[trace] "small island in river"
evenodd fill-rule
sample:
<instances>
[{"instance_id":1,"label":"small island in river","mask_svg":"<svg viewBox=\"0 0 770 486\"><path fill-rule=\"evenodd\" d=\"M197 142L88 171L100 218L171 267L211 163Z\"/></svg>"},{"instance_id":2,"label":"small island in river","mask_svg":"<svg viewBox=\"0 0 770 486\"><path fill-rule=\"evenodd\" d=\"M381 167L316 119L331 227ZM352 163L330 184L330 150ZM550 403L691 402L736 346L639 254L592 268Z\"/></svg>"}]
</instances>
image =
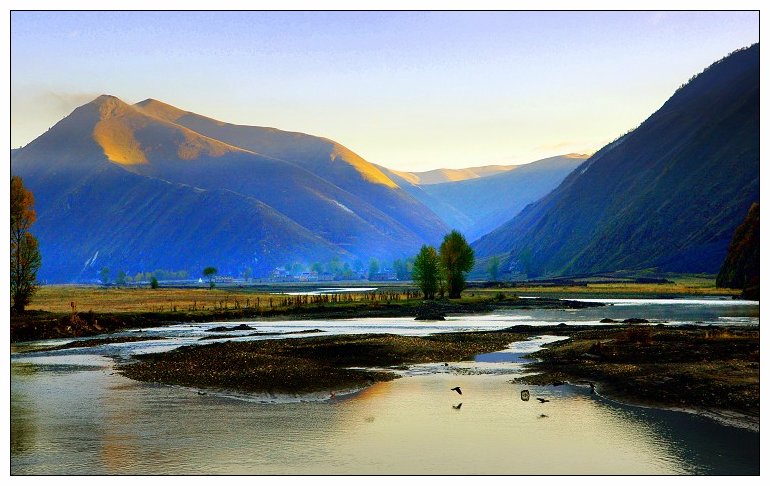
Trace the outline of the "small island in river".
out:
<instances>
[{"instance_id":1,"label":"small island in river","mask_svg":"<svg viewBox=\"0 0 770 486\"><path fill-rule=\"evenodd\" d=\"M510 343L539 335L565 335L571 339L554 343L532 355L528 368L535 373L524 378L520 382L537 385L584 384L594 383L600 394L631 403L692 410L712 415L729 415L743 426L758 428L759 406L759 333L758 329L729 327L720 328L674 327L617 324L604 326L517 326L498 331L443 333L422 337L379 334L328 336L243 342L225 342L183 347L170 352L144 355L119 366L120 372L131 378L143 381L238 392L295 394L357 389L399 377L394 370L410 364L473 360L474 355L505 349Z\"/></svg>"}]
</instances>

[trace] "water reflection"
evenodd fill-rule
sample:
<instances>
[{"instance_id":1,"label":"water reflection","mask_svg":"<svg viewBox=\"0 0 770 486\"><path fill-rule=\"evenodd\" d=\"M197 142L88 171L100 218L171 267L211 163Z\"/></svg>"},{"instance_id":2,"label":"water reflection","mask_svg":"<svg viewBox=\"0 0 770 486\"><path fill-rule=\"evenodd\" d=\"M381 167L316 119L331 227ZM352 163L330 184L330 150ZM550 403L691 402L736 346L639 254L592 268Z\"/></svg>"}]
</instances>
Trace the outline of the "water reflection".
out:
<instances>
[{"instance_id":1,"label":"water reflection","mask_svg":"<svg viewBox=\"0 0 770 486\"><path fill-rule=\"evenodd\" d=\"M11 416L14 418L11 422L11 454L14 456L20 456L32 450L37 440L36 420L31 409L23 406L22 404L25 398L22 394L12 392L11 397Z\"/></svg>"},{"instance_id":2,"label":"water reflection","mask_svg":"<svg viewBox=\"0 0 770 486\"><path fill-rule=\"evenodd\" d=\"M759 474L759 434L726 426L691 414L623 406L579 387L528 387L533 398L525 403L520 398L522 386L510 383L520 370L520 355L553 337L515 345L510 350L478 356L478 362L435 363L411 367L399 380L375 385L352 396L323 401L266 404L209 394L201 397L195 390L134 382L113 372L113 360L100 354L128 357L135 353L196 341L208 325L185 324L173 328L146 330L168 340L11 355L11 474L634 474ZM260 323L254 325L283 330L321 328L330 333L383 331L410 334L481 328L502 328L516 323L597 321L603 317L647 317L652 307L616 306L575 311L512 311L491 316L469 316L442 323L418 324L401 319L299 323L295 321ZM695 308L663 304L669 320L757 319L752 306ZM458 385L463 391L462 397L450 390Z\"/></svg>"},{"instance_id":3,"label":"water reflection","mask_svg":"<svg viewBox=\"0 0 770 486\"><path fill-rule=\"evenodd\" d=\"M77 370L68 375L13 376L12 439L12 474L426 474L605 474L758 473L758 434L738 430L687 414L625 407L597 397L578 387L528 387L534 398L527 403L520 400L521 386L510 383L511 375L460 375L448 373L411 376L373 386L350 398L319 402L266 405L233 400L173 387L140 384L104 370ZM449 388L461 386L462 398ZM534 397L545 397L551 401L541 404ZM463 404L459 410L453 408L461 399Z\"/></svg>"}]
</instances>

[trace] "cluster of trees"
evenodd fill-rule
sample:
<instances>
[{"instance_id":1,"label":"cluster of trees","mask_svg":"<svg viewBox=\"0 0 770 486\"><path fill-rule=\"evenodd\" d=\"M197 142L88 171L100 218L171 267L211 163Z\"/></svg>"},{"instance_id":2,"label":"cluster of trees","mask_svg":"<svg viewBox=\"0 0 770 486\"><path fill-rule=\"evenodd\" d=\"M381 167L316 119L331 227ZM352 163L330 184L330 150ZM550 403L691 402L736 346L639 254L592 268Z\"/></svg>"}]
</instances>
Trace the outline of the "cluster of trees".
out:
<instances>
[{"instance_id":1,"label":"cluster of trees","mask_svg":"<svg viewBox=\"0 0 770 486\"><path fill-rule=\"evenodd\" d=\"M465 276L473 267L475 259L473 251L462 234L457 231L453 231L446 235L438 251L434 247L424 244L415 259L412 275L412 279L420 287L425 299L435 299L437 294L442 298L446 292L449 298L459 298L462 291L465 287Z\"/></svg>"},{"instance_id":2,"label":"cluster of trees","mask_svg":"<svg viewBox=\"0 0 770 486\"><path fill-rule=\"evenodd\" d=\"M172 271L161 269L157 269L151 272L138 272L133 276L128 275L125 271L121 269L113 276L112 271L106 266L99 271L99 279L105 285L114 283L119 286L125 285L130 283L149 282L161 280L187 280L189 275L186 270Z\"/></svg>"},{"instance_id":3,"label":"cluster of trees","mask_svg":"<svg viewBox=\"0 0 770 486\"><path fill-rule=\"evenodd\" d=\"M13 311L22 312L29 303L38 286L36 278L41 264L41 258L37 239L29 231L36 218L36 213L33 208L34 202L34 195L24 187L22 179L14 175L11 179L10 196L10 274L11 303Z\"/></svg>"},{"instance_id":4,"label":"cluster of trees","mask_svg":"<svg viewBox=\"0 0 770 486\"><path fill-rule=\"evenodd\" d=\"M344 262L336 257L327 263L315 262L307 266L297 262L284 265L285 271L291 275L298 275L306 271L314 272L320 275L325 274L332 275L335 280L348 280L357 279L362 277L372 279L378 274L386 272L393 272L398 280L410 280L413 268L414 257L394 260L389 266L388 262L372 258L368 261L368 268L361 259L354 260L352 264L348 262Z\"/></svg>"}]
</instances>

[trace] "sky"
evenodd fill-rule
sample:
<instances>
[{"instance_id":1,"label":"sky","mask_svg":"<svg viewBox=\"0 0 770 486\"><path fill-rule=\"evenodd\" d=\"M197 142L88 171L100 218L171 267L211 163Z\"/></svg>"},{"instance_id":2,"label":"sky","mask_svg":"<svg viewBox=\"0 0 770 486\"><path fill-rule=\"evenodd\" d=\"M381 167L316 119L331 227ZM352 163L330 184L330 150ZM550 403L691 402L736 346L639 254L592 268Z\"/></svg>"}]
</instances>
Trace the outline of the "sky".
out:
<instances>
[{"instance_id":1,"label":"sky","mask_svg":"<svg viewBox=\"0 0 770 486\"><path fill-rule=\"evenodd\" d=\"M232 123L273 127L327 137L343 144L371 162L401 170L418 171L495 164L524 163L563 153L591 153L633 128L660 107L688 79L732 51L759 41L759 12L361 12L11 12L11 148L26 145L74 109L101 94L112 94L131 104L151 97L196 113Z\"/></svg>"}]
</instances>

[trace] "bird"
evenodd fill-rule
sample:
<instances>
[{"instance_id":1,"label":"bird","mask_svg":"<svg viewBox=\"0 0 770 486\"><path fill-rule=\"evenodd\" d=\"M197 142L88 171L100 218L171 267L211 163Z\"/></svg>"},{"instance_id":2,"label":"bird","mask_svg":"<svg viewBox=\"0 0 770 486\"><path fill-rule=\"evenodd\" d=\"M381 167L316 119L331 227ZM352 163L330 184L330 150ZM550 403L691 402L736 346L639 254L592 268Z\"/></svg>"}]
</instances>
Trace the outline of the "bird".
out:
<instances>
[{"instance_id":1,"label":"bird","mask_svg":"<svg viewBox=\"0 0 770 486\"><path fill-rule=\"evenodd\" d=\"M543 398L537 397L537 400L541 402L539 403L545 403L550 401L548 400Z\"/></svg>"},{"instance_id":2,"label":"bird","mask_svg":"<svg viewBox=\"0 0 770 486\"><path fill-rule=\"evenodd\" d=\"M336 397L336 393L335 391L331 391L329 399L334 399Z\"/></svg>"},{"instance_id":3,"label":"bird","mask_svg":"<svg viewBox=\"0 0 770 486\"><path fill-rule=\"evenodd\" d=\"M455 391L459 394L462 395L462 392L459 386L449 389Z\"/></svg>"},{"instance_id":4,"label":"bird","mask_svg":"<svg viewBox=\"0 0 770 486\"><path fill-rule=\"evenodd\" d=\"M589 382L590 389L590 393L593 394L595 393L595 384L591 382Z\"/></svg>"},{"instance_id":5,"label":"bird","mask_svg":"<svg viewBox=\"0 0 770 486\"><path fill-rule=\"evenodd\" d=\"M542 418L546 418L549 416L545 414L540 414L540 416L538 417Z\"/></svg>"},{"instance_id":6,"label":"bird","mask_svg":"<svg viewBox=\"0 0 770 486\"><path fill-rule=\"evenodd\" d=\"M196 392L199 394L197 395L207 395L207 393L203 391L198 390L200 391Z\"/></svg>"},{"instance_id":7,"label":"bird","mask_svg":"<svg viewBox=\"0 0 770 486\"><path fill-rule=\"evenodd\" d=\"M460 402L460 403L456 405L452 405L453 409L459 410L462 406L462 402Z\"/></svg>"}]
</instances>

